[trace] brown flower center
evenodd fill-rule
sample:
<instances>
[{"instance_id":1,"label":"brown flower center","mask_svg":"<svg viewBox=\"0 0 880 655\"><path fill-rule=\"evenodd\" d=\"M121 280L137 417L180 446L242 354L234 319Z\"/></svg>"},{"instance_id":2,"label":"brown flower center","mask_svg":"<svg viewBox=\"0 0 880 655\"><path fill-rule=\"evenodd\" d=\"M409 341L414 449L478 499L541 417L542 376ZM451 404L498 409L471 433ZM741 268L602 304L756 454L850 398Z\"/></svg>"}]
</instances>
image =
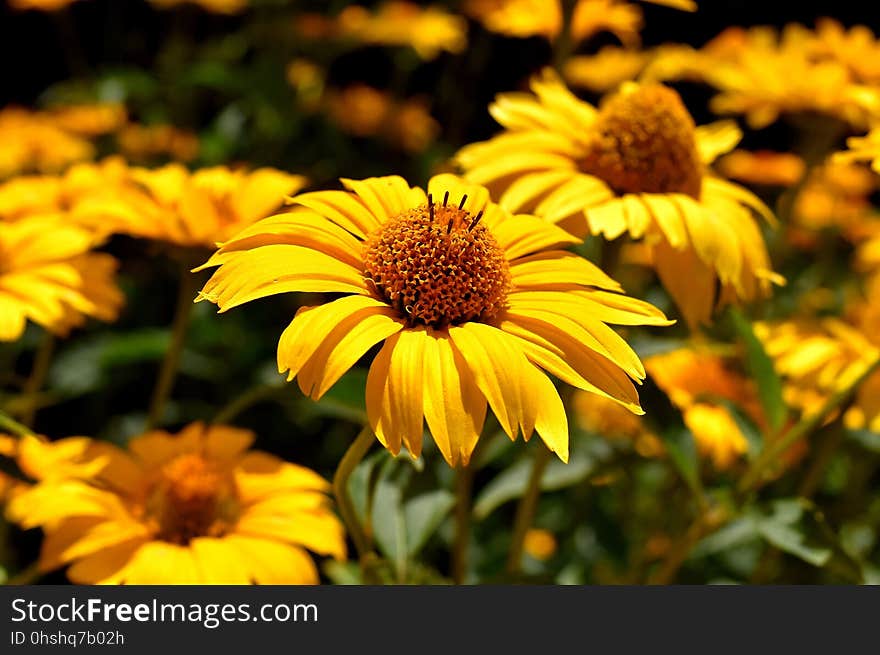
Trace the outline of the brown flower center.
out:
<instances>
[{"instance_id":1,"label":"brown flower center","mask_svg":"<svg viewBox=\"0 0 880 655\"><path fill-rule=\"evenodd\" d=\"M601 108L585 155L579 164L582 170L603 180L617 192L683 193L698 199L702 181L701 164L696 145L694 122L675 90L661 85L643 85L632 91L623 91L611 97Z\"/></svg>"},{"instance_id":2,"label":"brown flower center","mask_svg":"<svg viewBox=\"0 0 880 655\"><path fill-rule=\"evenodd\" d=\"M163 466L148 495L145 513L155 521L157 528L156 538L179 544L187 544L191 539L201 536L219 536L225 533L234 522L239 510L233 481L230 475L198 453L189 453L178 456Z\"/></svg>"},{"instance_id":3,"label":"brown flower center","mask_svg":"<svg viewBox=\"0 0 880 655\"><path fill-rule=\"evenodd\" d=\"M488 229L480 224L481 214L474 216L464 209L466 197L457 206L450 204L447 193L442 203L435 203L430 196L427 204L404 212L389 221L368 237L364 244L365 269L378 294L407 317L411 325L419 324L440 327L476 320L487 320L495 316L504 306L510 281L509 267L504 252Z\"/></svg>"}]
</instances>

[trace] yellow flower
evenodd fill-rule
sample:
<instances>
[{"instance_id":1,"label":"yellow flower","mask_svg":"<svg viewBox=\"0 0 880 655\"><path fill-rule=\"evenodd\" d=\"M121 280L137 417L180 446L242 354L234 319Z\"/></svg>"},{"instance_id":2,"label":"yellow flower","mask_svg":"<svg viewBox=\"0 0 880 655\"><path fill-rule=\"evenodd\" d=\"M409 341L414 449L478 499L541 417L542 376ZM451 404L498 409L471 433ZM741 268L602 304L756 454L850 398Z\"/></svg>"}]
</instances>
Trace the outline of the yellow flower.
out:
<instances>
[{"instance_id":1,"label":"yellow flower","mask_svg":"<svg viewBox=\"0 0 880 655\"><path fill-rule=\"evenodd\" d=\"M297 58L289 63L286 69L286 77L288 82L295 91L299 105L308 111L318 110L324 93L325 81L325 72L314 62L304 58Z\"/></svg>"},{"instance_id":2,"label":"yellow flower","mask_svg":"<svg viewBox=\"0 0 880 655\"><path fill-rule=\"evenodd\" d=\"M342 559L346 556L343 528L331 510L327 492L331 486L313 471L281 460L267 453L249 450L254 434L232 427L194 423L175 435L155 430L130 440L127 450L82 437L48 443L33 437L23 437L24 458L38 483L13 497L6 513L25 528L41 527L45 534L39 565L44 572L68 565L67 575L74 584L316 584L320 579L309 551ZM49 462L34 461L34 455L44 454Z\"/></svg>"},{"instance_id":3,"label":"yellow flower","mask_svg":"<svg viewBox=\"0 0 880 655\"><path fill-rule=\"evenodd\" d=\"M424 101L417 99L408 99L401 101L394 101L389 94L362 84L354 84L339 92L331 91L326 94L325 102L330 116L343 131L361 137L379 137L394 146L408 152L421 152L433 142L440 130L439 124L432 118Z\"/></svg>"},{"instance_id":4,"label":"yellow flower","mask_svg":"<svg viewBox=\"0 0 880 655\"><path fill-rule=\"evenodd\" d=\"M760 427L767 427L754 384L735 370L725 358L705 348L687 348L649 357L644 361L648 373L673 404L681 410L684 421L694 437L698 451L704 456L710 458L717 469L726 469L748 451L748 442L723 400L734 404Z\"/></svg>"},{"instance_id":5,"label":"yellow flower","mask_svg":"<svg viewBox=\"0 0 880 655\"><path fill-rule=\"evenodd\" d=\"M645 374L637 356L620 336L605 324L666 325L670 322L652 305L621 295L619 285L585 259L559 249L578 240L532 215L512 216L490 201L487 189L444 173L429 180L427 194L396 176L342 181L349 191L322 191L293 197L294 211L260 221L225 243L203 267L219 266L200 295L225 311L252 300L284 292L320 292L345 294L341 298L300 310L279 339L278 367L308 395L317 400L374 345L384 342L369 371L365 398L370 426L383 445L396 455L404 445L415 458L422 452L423 419L449 465L467 464L484 424L487 402L510 438L535 432L565 461L568 455L568 426L561 399L545 371L574 386L610 397L639 414L638 396L629 378L640 380Z\"/></svg>"},{"instance_id":6,"label":"yellow flower","mask_svg":"<svg viewBox=\"0 0 880 655\"><path fill-rule=\"evenodd\" d=\"M77 0L9 0L10 7L17 10L26 10L30 9L44 11L56 11L65 8Z\"/></svg>"},{"instance_id":7,"label":"yellow flower","mask_svg":"<svg viewBox=\"0 0 880 655\"><path fill-rule=\"evenodd\" d=\"M859 81L875 85L880 83L880 44L871 29L863 25L857 25L847 30L838 21L823 16L817 22L813 47L818 56L836 59L845 64Z\"/></svg>"},{"instance_id":8,"label":"yellow flower","mask_svg":"<svg viewBox=\"0 0 880 655\"><path fill-rule=\"evenodd\" d=\"M249 0L148 0L151 4L160 9L168 9L187 4L194 4L209 12L224 14L236 14L245 10L249 4Z\"/></svg>"},{"instance_id":9,"label":"yellow flower","mask_svg":"<svg viewBox=\"0 0 880 655\"><path fill-rule=\"evenodd\" d=\"M634 79L647 65L652 55L645 51L622 48L614 46L604 46L596 55L584 55L571 57L565 64L563 74L568 83L573 86L587 89L594 92L603 93L615 89L623 82Z\"/></svg>"},{"instance_id":10,"label":"yellow flower","mask_svg":"<svg viewBox=\"0 0 880 655\"><path fill-rule=\"evenodd\" d=\"M573 395L573 409L579 427L587 432L612 440L625 439L631 441L637 453L644 457L657 457L664 452L662 442L646 425L642 419L612 400L590 393L579 391Z\"/></svg>"},{"instance_id":11,"label":"yellow flower","mask_svg":"<svg viewBox=\"0 0 880 655\"><path fill-rule=\"evenodd\" d=\"M247 171L216 167L201 169L192 173L176 162L157 169L132 168L121 182L110 185L106 192L89 194L74 206L72 214L76 220L100 229L146 238L170 242L181 246L212 247L279 207L287 194L294 193L305 185L305 178L269 168Z\"/></svg>"},{"instance_id":12,"label":"yellow flower","mask_svg":"<svg viewBox=\"0 0 880 655\"><path fill-rule=\"evenodd\" d=\"M17 340L24 331L28 319L59 335L66 335L71 329L84 323L88 316L109 322L116 319L123 297L115 282L116 260L108 254L90 252L97 240L91 231L70 224L63 215L51 214L27 217L11 223L0 221L0 341Z\"/></svg>"},{"instance_id":13,"label":"yellow flower","mask_svg":"<svg viewBox=\"0 0 880 655\"><path fill-rule=\"evenodd\" d=\"M99 103L97 104L86 104L70 105L54 107L46 112L46 116L58 127L70 133L87 137L94 137L110 133L115 131L124 125L127 119L127 112L123 105L116 103Z\"/></svg>"},{"instance_id":14,"label":"yellow flower","mask_svg":"<svg viewBox=\"0 0 880 655\"><path fill-rule=\"evenodd\" d=\"M185 162L190 162L198 156L200 146L198 137L195 133L165 124L143 125L135 123L128 123L117 133L117 141L121 152L131 160L140 161L147 161L166 156L176 161Z\"/></svg>"},{"instance_id":15,"label":"yellow flower","mask_svg":"<svg viewBox=\"0 0 880 655\"><path fill-rule=\"evenodd\" d=\"M718 160L717 165L718 170L727 177L749 184L788 187L797 183L803 175L806 167L804 161L797 155L785 152L775 152L767 150L751 151L737 149L725 155Z\"/></svg>"},{"instance_id":16,"label":"yellow flower","mask_svg":"<svg viewBox=\"0 0 880 655\"><path fill-rule=\"evenodd\" d=\"M735 145L742 135L729 121L697 128L676 92L660 85L626 84L598 109L574 96L549 69L531 82L534 95L521 93L500 94L489 111L507 130L490 140L464 147L455 157L471 181L489 186L507 210L532 212L578 235L588 232L613 240L627 233L631 238L645 240L660 278L689 324L708 323L716 305L768 295L773 282L782 282L772 271L755 212L772 221L772 214L760 200L745 189L710 174L706 165Z\"/></svg>"},{"instance_id":17,"label":"yellow flower","mask_svg":"<svg viewBox=\"0 0 880 655\"><path fill-rule=\"evenodd\" d=\"M658 63L655 71L665 71L668 75L661 79L671 79L681 74L701 79L721 91L711 101L712 110L721 114L744 114L749 125L757 130L773 123L784 113L814 112L838 118L856 126L863 126L869 117L880 109L880 91L855 79L846 65L835 59L815 57L814 34L801 25L790 24L780 33L770 27L755 27L748 30L736 27L728 28L699 51L691 51L691 61L686 65L682 60L682 51L671 51L676 65L668 66Z\"/></svg>"},{"instance_id":18,"label":"yellow flower","mask_svg":"<svg viewBox=\"0 0 880 655\"><path fill-rule=\"evenodd\" d=\"M0 111L0 179L22 172L57 172L74 162L90 159L94 156L94 148L89 141L69 133L59 127L49 118L44 115L13 107L6 107Z\"/></svg>"},{"instance_id":19,"label":"yellow flower","mask_svg":"<svg viewBox=\"0 0 880 655\"><path fill-rule=\"evenodd\" d=\"M860 137L851 137L847 139L847 144L848 150L840 153L835 153L832 160L839 163L847 163L855 161L861 161L870 162L872 168L875 172L880 173L880 125L872 127L866 136Z\"/></svg>"},{"instance_id":20,"label":"yellow flower","mask_svg":"<svg viewBox=\"0 0 880 655\"><path fill-rule=\"evenodd\" d=\"M523 551L536 560L545 561L551 558L555 553L557 549L557 542L555 536L549 531L542 529L532 528L526 532L523 543Z\"/></svg>"},{"instance_id":21,"label":"yellow flower","mask_svg":"<svg viewBox=\"0 0 880 655\"><path fill-rule=\"evenodd\" d=\"M855 323L836 318L804 319L755 324L755 332L774 363L774 367L784 382L784 396L787 403L807 415L817 411L831 394L852 384L880 354L880 340L877 335L880 327L880 313L869 304L860 308L865 315ZM880 374L875 373L859 388L854 405L845 412L844 419L848 427L880 431L880 406L876 394L880 381Z\"/></svg>"},{"instance_id":22,"label":"yellow flower","mask_svg":"<svg viewBox=\"0 0 880 655\"><path fill-rule=\"evenodd\" d=\"M120 157L110 157L98 163L85 162L72 165L61 175L47 175L17 176L4 183L0 183L0 221L11 221L37 214L69 211L81 200L89 194L119 183L127 173L127 167Z\"/></svg>"},{"instance_id":23,"label":"yellow flower","mask_svg":"<svg viewBox=\"0 0 880 655\"><path fill-rule=\"evenodd\" d=\"M336 19L336 31L340 36L368 44L395 46L411 46L424 61L434 59L444 51L455 53L463 51L467 44L467 26L465 20L438 7L423 8L414 3L395 0L390 0L381 4L375 12L358 5L352 5L345 8Z\"/></svg>"},{"instance_id":24,"label":"yellow flower","mask_svg":"<svg viewBox=\"0 0 880 655\"><path fill-rule=\"evenodd\" d=\"M542 36L551 40L560 35L563 22L563 12L560 0L467 0L463 11L478 21L490 31L514 37ZM643 22L640 7L618 0L578 0L573 10L571 26L571 36L576 43L586 40L599 33L607 31L618 37L622 43L632 45L638 43L640 30ZM646 1L689 11L696 10L696 3L691 0L646 0Z\"/></svg>"}]
</instances>

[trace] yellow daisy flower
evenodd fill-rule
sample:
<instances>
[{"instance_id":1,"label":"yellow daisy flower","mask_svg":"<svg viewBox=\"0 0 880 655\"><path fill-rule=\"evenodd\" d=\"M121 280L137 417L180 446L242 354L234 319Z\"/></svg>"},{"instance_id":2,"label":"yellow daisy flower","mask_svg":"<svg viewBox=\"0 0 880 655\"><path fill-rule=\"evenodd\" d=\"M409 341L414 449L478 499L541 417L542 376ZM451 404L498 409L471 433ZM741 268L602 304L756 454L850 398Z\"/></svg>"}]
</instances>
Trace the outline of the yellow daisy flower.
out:
<instances>
[{"instance_id":1,"label":"yellow daisy flower","mask_svg":"<svg viewBox=\"0 0 880 655\"><path fill-rule=\"evenodd\" d=\"M875 172L880 173L880 125L872 127L866 136L858 137L851 137L847 139L847 151L833 154L833 161L840 163L847 163L857 161L870 162L872 168Z\"/></svg>"},{"instance_id":2,"label":"yellow daisy flower","mask_svg":"<svg viewBox=\"0 0 880 655\"><path fill-rule=\"evenodd\" d=\"M64 216L51 214L25 218L11 223L0 221L0 341L17 340L24 331L28 319L61 337L91 317L106 321L114 321L123 302L123 296L115 282L116 260L108 254L90 252L96 244L96 236L90 231L70 224Z\"/></svg>"},{"instance_id":3,"label":"yellow daisy flower","mask_svg":"<svg viewBox=\"0 0 880 655\"><path fill-rule=\"evenodd\" d=\"M72 212L74 219L95 228L192 247L211 247L279 207L287 194L294 193L306 184L305 178L269 168L247 171L216 167L201 169L192 173L176 162L157 169L131 168L121 182L111 185L106 192L89 194L76 204Z\"/></svg>"},{"instance_id":4,"label":"yellow daisy flower","mask_svg":"<svg viewBox=\"0 0 880 655\"><path fill-rule=\"evenodd\" d=\"M380 442L396 455L404 445L415 458L422 452L423 418L446 461L453 466L467 463L482 429L487 402L512 440L521 431L526 439L535 431L565 461L568 455L568 424L560 397L545 371L576 387L615 399L636 413L641 413L632 379L640 381L645 373L635 353L606 323L626 325L666 325L670 323L654 306L622 295L619 285L591 263L561 248L578 241L562 230L530 215L512 216L489 200L488 190L446 174L431 178L426 193L396 176L342 181L348 190L307 193L292 198L295 210L257 222L223 245L203 267L219 266L200 295L225 310L273 294L297 291L346 294L339 299L300 310L280 338L277 366L308 395L317 400L374 345L385 342L370 366L365 395L370 425Z\"/></svg>"},{"instance_id":5,"label":"yellow daisy flower","mask_svg":"<svg viewBox=\"0 0 880 655\"><path fill-rule=\"evenodd\" d=\"M118 103L97 103L93 104L62 105L51 108L46 113L47 118L51 119L58 127L70 133L86 137L94 137L114 132L123 126L127 120L127 113L125 107Z\"/></svg>"},{"instance_id":6,"label":"yellow daisy flower","mask_svg":"<svg viewBox=\"0 0 880 655\"><path fill-rule=\"evenodd\" d=\"M761 428L766 428L766 421L753 383L735 370L726 359L710 350L687 348L649 357L644 361L648 373L658 386L682 412L683 420L693 435L700 455L710 459L718 470L727 469L748 451L748 442L729 410L721 401L728 401L738 407Z\"/></svg>"},{"instance_id":7,"label":"yellow daisy flower","mask_svg":"<svg viewBox=\"0 0 880 655\"><path fill-rule=\"evenodd\" d=\"M855 25L848 30L838 21L824 16L817 21L813 46L817 55L835 59L845 64L859 82L876 85L880 82L880 43L870 28L864 25Z\"/></svg>"},{"instance_id":8,"label":"yellow daisy flower","mask_svg":"<svg viewBox=\"0 0 880 655\"><path fill-rule=\"evenodd\" d=\"M769 295L772 282L782 282L772 271L755 212L773 221L769 208L747 190L710 174L707 165L738 142L742 134L728 121L697 128L675 91L660 85L626 84L598 109L574 96L549 69L531 82L533 94L515 93L500 94L489 111L506 130L491 140L466 146L455 156L470 181L487 185L500 196L499 204L510 211L530 211L578 235L587 232L613 240L626 233L633 239L645 239L658 275L690 325L709 322L715 305Z\"/></svg>"},{"instance_id":9,"label":"yellow daisy flower","mask_svg":"<svg viewBox=\"0 0 880 655\"><path fill-rule=\"evenodd\" d=\"M421 7L414 3L397 0L389 0L379 5L375 12L358 5L349 5L336 18L335 29L338 35L367 44L395 46L410 46L423 60L433 60L443 52L459 53L467 46L467 25L465 20L439 7Z\"/></svg>"},{"instance_id":10,"label":"yellow daisy flower","mask_svg":"<svg viewBox=\"0 0 880 655\"><path fill-rule=\"evenodd\" d=\"M207 11L220 14L236 14L245 10L249 5L249 0L148 0L152 5L160 9L169 9L188 4L194 4Z\"/></svg>"},{"instance_id":11,"label":"yellow daisy flower","mask_svg":"<svg viewBox=\"0 0 880 655\"><path fill-rule=\"evenodd\" d=\"M580 55L569 58L564 64L563 75L566 81L572 86L586 89L598 93L604 93L615 89L622 83L636 78L650 61L652 54L646 51L609 46L605 46L593 55Z\"/></svg>"},{"instance_id":12,"label":"yellow daisy flower","mask_svg":"<svg viewBox=\"0 0 880 655\"><path fill-rule=\"evenodd\" d=\"M776 371L783 378L785 401L807 416L818 410L832 394L852 384L880 354L880 340L877 336L880 325L880 313L875 304L861 304L857 309L862 314L849 321L837 318L801 319L754 325L756 334L773 360ZM880 432L880 373L874 373L860 386L853 404L843 415L847 426L854 429L865 428Z\"/></svg>"},{"instance_id":13,"label":"yellow daisy flower","mask_svg":"<svg viewBox=\"0 0 880 655\"><path fill-rule=\"evenodd\" d=\"M24 172L40 172L53 173L58 172L74 162L91 159L94 155L94 148L89 141L63 130L45 115L14 107L0 108L0 179Z\"/></svg>"},{"instance_id":14,"label":"yellow daisy flower","mask_svg":"<svg viewBox=\"0 0 880 655\"><path fill-rule=\"evenodd\" d=\"M880 110L880 91L856 79L846 65L835 59L815 57L814 34L802 25L790 24L781 32L765 26L754 27L747 30L737 27L728 28L698 51L691 51L689 63L681 50L669 51L674 60L671 64L664 64L662 55L651 69L655 79L673 79L682 75L691 78L698 78L715 87L720 93L711 100L710 107L718 114L743 114L751 128L760 129L776 121L782 114L812 112L834 117L856 126L864 126L869 117Z\"/></svg>"},{"instance_id":15,"label":"yellow daisy flower","mask_svg":"<svg viewBox=\"0 0 880 655\"><path fill-rule=\"evenodd\" d=\"M725 176L748 184L786 187L793 186L801 179L806 169L806 165L802 158L794 154L785 152L776 152L767 150L751 151L738 149L720 157L716 165L719 172Z\"/></svg>"},{"instance_id":16,"label":"yellow daisy flower","mask_svg":"<svg viewBox=\"0 0 880 655\"><path fill-rule=\"evenodd\" d=\"M23 437L17 459L22 469L38 481L28 489L13 496L6 514L25 528L41 527L45 534L39 565L43 572L66 566L70 581L81 584L316 584L320 579L309 551L344 560L346 553L343 526L330 509L329 483L312 471L263 452L249 450L255 436L248 431L225 426L194 423L175 435L156 430L131 439L126 450L81 436L49 443L36 437Z\"/></svg>"}]
</instances>

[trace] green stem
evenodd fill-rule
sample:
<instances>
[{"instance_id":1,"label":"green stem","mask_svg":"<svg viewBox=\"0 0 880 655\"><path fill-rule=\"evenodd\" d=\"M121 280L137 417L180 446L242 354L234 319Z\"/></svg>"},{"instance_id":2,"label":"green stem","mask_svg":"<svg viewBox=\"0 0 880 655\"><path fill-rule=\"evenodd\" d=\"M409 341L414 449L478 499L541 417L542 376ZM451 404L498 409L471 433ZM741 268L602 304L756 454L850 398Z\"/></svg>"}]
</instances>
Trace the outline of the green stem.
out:
<instances>
[{"instance_id":1,"label":"green stem","mask_svg":"<svg viewBox=\"0 0 880 655\"><path fill-rule=\"evenodd\" d=\"M456 498L455 511L455 534L452 552L452 565L451 569L453 582L460 585L464 583L467 573L468 550L470 538L470 528L472 508L472 492L475 469L473 462L467 466L461 468L456 472L455 491Z\"/></svg>"},{"instance_id":2,"label":"green stem","mask_svg":"<svg viewBox=\"0 0 880 655\"><path fill-rule=\"evenodd\" d=\"M39 403L36 396L44 384L51 362L55 347L55 337L50 332L46 331L36 352L31 373L24 385L22 391L25 398L25 407L20 415L21 423L32 428Z\"/></svg>"},{"instance_id":3,"label":"green stem","mask_svg":"<svg viewBox=\"0 0 880 655\"><path fill-rule=\"evenodd\" d=\"M509 576L515 576L519 574L521 565L524 543L526 535L533 522L541 490L541 483L544 472L552 456L551 451L542 444L538 444L534 457L532 471L525 491L517 507L511 544L508 556L506 570Z\"/></svg>"},{"instance_id":4,"label":"green stem","mask_svg":"<svg viewBox=\"0 0 880 655\"><path fill-rule=\"evenodd\" d=\"M553 66L557 71L561 73L564 65L571 54L576 44L573 43L571 31L572 19L577 2L573 0L564 0L562 4L562 24L560 32L557 36L553 43Z\"/></svg>"},{"instance_id":5,"label":"green stem","mask_svg":"<svg viewBox=\"0 0 880 655\"><path fill-rule=\"evenodd\" d=\"M859 387L861 383L880 367L880 357L878 357L851 383L831 396L817 412L803 418L787 432L778 439L767 445L744 475L738 486L738 493L745 494L753 491L763 483L765 473L791 446L809 435L821 425L828 415L843 405Z\"/></svg>"},{"instance_id":6,"label":"green stem","mask_svg":"<svg viewBox=\"0 0 880 655\"><path fill-rule=\"evenodd\" d=\"M701 512L678 542L672 546L659 570L649 578L648 584L657 585L666 585L672 582L693 548L707 532L706 514Z\"/></svg>"},{"instance_id":7,"label":"green stem","mask_svg":"<svg viewBox=\"0 0 880 655\"><path fill-rule=\"evenodd\" d=\"M171 329L171 339L161 366L150 404L147 422L147 429L151 429L161 423L166 402L171 392L177 372L189 322L198 288L198 278L189 272L189 268L184 262L181 269L175 312Z\"/></svg>"},{"instance_id":8,"label":"green stem","mask_svg":"<svg viewBox=\"0 0 880 655\"><path fill-rule=\"evenodd\" d=\"M36 562L23 569L15 575L9 578L4 585L13 586L30 585L37 581L44 573Z\"/></svg>"},{"instance_id":9,"label":"green stem","mask_svg":"<svg viewBox=\"0 0 880 655\"><path fill-rule=\"evenodd\" d=\"M30 428L14 420L4 412L0 411L0 430L6 431L10 434L20 437L33 435L34 434Z\"/></svg>"},{"instance_id":10,"label":"green stem","mask_svg":"<svg viewBox=\"0 0 880 655\"><path fill-rule=\"evenodd\" d=\"M356 548L360 563L364 564L371 549L364 530L359 521L349 493L348 486L350 476L374 443L375 438L370 428L365 426L346 451L337 468L333 478L333 489L340 515Z\"/></svg>"},{"instance_id":11,"label":"green stem","mask_svg":"<svg viewBox=\"0 0 880 655\"><path fill-rule=\"evenodd\" d=\"M264 384L255 386L245 392L232 400L215 415L211 422L214 424L219 424L228 423L244 411L263 400L268 398L285 387L274 384Z\"/></svg>"}]
</instances>

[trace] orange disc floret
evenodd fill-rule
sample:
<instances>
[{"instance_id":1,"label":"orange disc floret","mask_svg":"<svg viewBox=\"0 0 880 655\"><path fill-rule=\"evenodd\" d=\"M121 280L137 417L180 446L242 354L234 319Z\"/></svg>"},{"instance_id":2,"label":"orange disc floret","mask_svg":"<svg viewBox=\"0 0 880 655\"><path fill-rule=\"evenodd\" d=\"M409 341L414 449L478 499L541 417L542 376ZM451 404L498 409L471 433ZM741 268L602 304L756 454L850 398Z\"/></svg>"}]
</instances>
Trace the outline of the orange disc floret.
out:
<instances>
[{"instance_id":1,"label":"orange disc floret","mask_svg":"<svg viewBox=\"0 0 880 655\"><path fill-rule=\"evenodd\" d=\"M579 163L584 172L603 179L616 191L622 193L683 193L699 199L702 180L701 165L696 143L695 124L676 91L661 85L644 85L626 89L611 97L601 108L585 155Z\"/></svg>"},{"instance_id":2,"label":"orange disc floret","mask_svg":"<svg viewBox=\"0 0 880 655\"><path fill-rule=\"evenodd\" d=\"M366 240L364 246L364 260L366 273L380 296L401 310L413 325L423 324L434 327L443 327L473 320L488 320L498 314L505 305L510 281L509 267L503 251L489 230L479 224L480 214L474 216L464 209L448 204L447 197L442 204L432 202L404 212L390 220Z\"/></svg>"}]
</instances>

